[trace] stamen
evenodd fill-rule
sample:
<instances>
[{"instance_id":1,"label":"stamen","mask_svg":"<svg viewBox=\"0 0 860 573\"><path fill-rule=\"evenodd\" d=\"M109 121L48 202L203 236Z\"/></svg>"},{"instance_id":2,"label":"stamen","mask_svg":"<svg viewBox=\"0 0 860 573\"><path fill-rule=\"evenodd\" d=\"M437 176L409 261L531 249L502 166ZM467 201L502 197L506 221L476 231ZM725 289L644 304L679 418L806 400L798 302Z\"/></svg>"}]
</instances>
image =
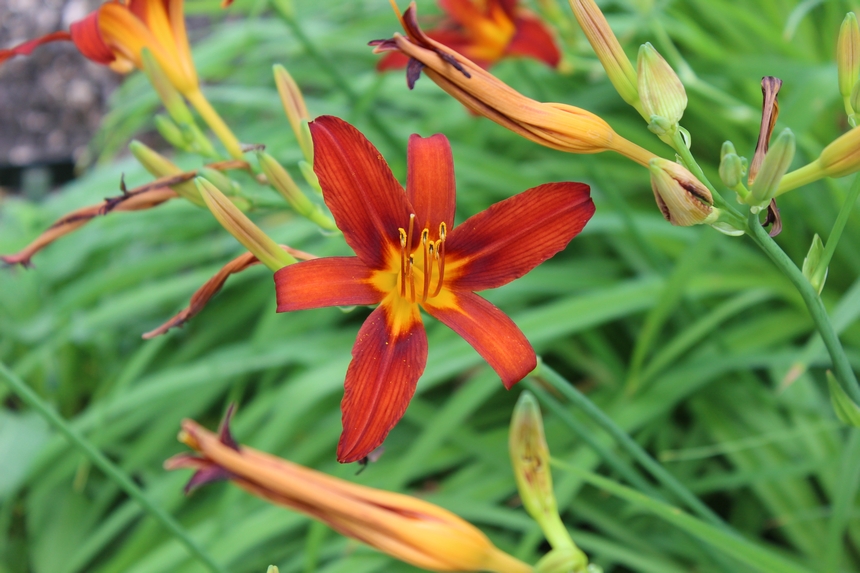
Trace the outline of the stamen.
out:
<instances>
[{"instance_id":1,"label":"stamen","mask_svg":"<svg viewBox=\"0 0 860 573\"><path fill-rule=\"evenodd\" d=\"M436 241L436 259L438 262L439 275L437 285L432 297L438 296L441 291L444 278L444 269L445 251L444 247L445 241L445 226L443 222L440 226L440 239Z\"/></svg>"},{"instance_id":2,"label":"stamen","mask_svg":"<svg viewBox=\"0 0 860 573\"><path fill-rule=\"evenodd\" d=\"M414 258L410 254L409 258L408 269L408 275L410 286L410 294L411 302L415 303L415 285L413 269L414 263Z\"/></svg>"},{"instance_id":3,"label":"stamen","mask_svg":"<svg viewBox=\"0 0 860 573\"><path fill-rule=\"evenodd\" d=\"M401 297L405 297L406 258L407 232L402 228L398 228L401 250L400 274L401 280L401 286L400 293Z\"/></svg>"},{"instance_id":4,"label":"stamen","mask_svg":"<svg viewBox=\"0 0 860 573\"><path fill-rule=\"evenodd\" d=\"M428 244L433 245L429 241L429 230L425 228L422 232L421 238L423 251L423 275L424 279L423 286L422 302L426 302L429 288L429 267Z\"/></svg>"},{"instance_id":5,"label":"stamen","mask_svg":"<svg viewBox=\"0 0 860 573\"><path fill-rule=\"evenodd\" d=\"M423 299L425 303L429 294L429 287L432 280L433 269L435 261L436 251L434 242L429 242L425 256L425 287Z\"/></svg>"}]
</instances>

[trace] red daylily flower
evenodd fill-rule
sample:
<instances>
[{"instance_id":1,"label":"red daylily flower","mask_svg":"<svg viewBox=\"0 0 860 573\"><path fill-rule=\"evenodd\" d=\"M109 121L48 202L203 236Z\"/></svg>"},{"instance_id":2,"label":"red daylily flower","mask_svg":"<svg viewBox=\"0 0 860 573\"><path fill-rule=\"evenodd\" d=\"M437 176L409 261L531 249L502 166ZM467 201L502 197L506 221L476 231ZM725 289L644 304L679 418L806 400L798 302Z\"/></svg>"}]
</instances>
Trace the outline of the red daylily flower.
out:
<instances>
[{"instance_id":1,"label":"red daylily flower","mask_svg":"<svg viewBox=\"0 0 860 573\"><path fill-rule=\"evenodd\" d=\"M441 133L425 139L413 134L409 141L407 185L405 193L379 152L357 129L337 117L323 116L310 124L315 150L314 166L327 204L345 239L358 256L322 258L290 265L275 272L278 312L334 306L379 304L360 328L346 377L342 411L344 429L336 452L340 462L358 461L378 446L404 413L426 364L427 342L419 307L451 328L473 346L510 388L537 366L535 353L525 336L504 313L473 291L499 287L521 276L562 249L580 232L595 211L588 186L581 183L549 183L529 190L494 205L454 228L455 186L452 155L448 141Z\"/></svg>"},{"instance_id":2,"label":"red daylily flower","mask_svg":"<svg viewBox=\"0 0 860 573\"><path fill-rule=\"evenodd\" d=\"M148 48L173 85L183 94L198 90L198 82L185 29L183 0L115 0L104 4L81 20L70 25L70 32L55 32L8 49L0 50L0 63L16 55L29 55L34 49L43 44L56 41L72 41L85 57L100 64L108 65L117 72L126 73L135 68L142 69L142 49Z\"/></svg>"},{"instance_id":3,"label":"red daylily flower","mask_svg":"<svg viewBox=\"0 0 860 573\"><path fill-rule=\"evenodd\" d=\"M437 0L446 17L437 28L426 32L429 37L464 55L485 69L504 57L521 56L537 59L554 68L559 65L561 54L550 30L539 18L525 8L518 6L518 0ZM378 70L398 69L406 67L409 59L400 53L392 52L384 57L378 64Z\"/></svg>"}]
</instances>

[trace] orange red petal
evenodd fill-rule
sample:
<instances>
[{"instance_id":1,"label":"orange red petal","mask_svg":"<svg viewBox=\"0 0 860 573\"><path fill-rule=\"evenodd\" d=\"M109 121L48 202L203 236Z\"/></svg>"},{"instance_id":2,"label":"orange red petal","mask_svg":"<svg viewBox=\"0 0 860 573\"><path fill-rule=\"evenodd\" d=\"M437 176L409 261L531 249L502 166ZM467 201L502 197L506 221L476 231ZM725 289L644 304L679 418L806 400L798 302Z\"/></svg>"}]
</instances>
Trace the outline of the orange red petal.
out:
<instances>
[{"instance_id":1,"label":"orange red petal","mask_svg":"<svg viewBox=\"0 0 860 573\"><path fill-rule=\"evenodd\" d=\"M105 65L109 64L114 61L115 57L113 52L103 39L98 23L99 11L96 10L79 21L75 22L70 25L70 30L71 38L80 52L89 59L97 63Z\"/></svg>"},{"instance_id":2,"label":"orange red petal","mask_svg":"<svg viewBox=\"0 0 860 573\"><path fill-rule=\"evenodd\" d=\"M353 359L348 368L342 405L343 433L338 445L337 457L340 462L347 463L361 460L382 443L389 432L403 415L414 393L417 382L425 367L427 355L427 339L417 306L394 297L385 300L367 319L360 330L352 352Z\"/></svg>"},{"instance_id":3,"label":"orange red petal","mask_svg":"<svg viewBox=\"0 0 860 573\"><path fill-rule=\"evenodd\" d=\"M453 227L456 201L456 187L452 154L450 144L444 135L437 134L425 139L414 133L409 139L407 157L407 178L406 193L416 215L416 225L418 230L429 229L432 237L436 237L440 223L444 222L449 230Z\"/></svg>"},{"instance_id":4,"label":"orange red petal","mask_svg":"<svg viewBox=\"0 0 860 573\"><path fill-rule=\"evenodd\" d=\"M387 267L389 248L400 250L398 228L408 224L411 209L401 186L394 177L381 154L357 129L341 119L331 116L322 116L309 124L314 144L314 170L319 179L325 201L346 241L369 268L380 269Z\"/></svg>"},{"instance_id":5,"label":"orange red petal","mask_svg":"<svg viewBox=\"0 0 860 573\"><path fill-rule=\"evenodd\" d=\"M561 59L561 53L548 27L538 18L529 14L521 14L516 21L516 33L506 49L506 55L530 57L543 62L553 68L557 67Z\"/></svg>"},{"instance_id":6,"label":"orange red petal","mask_svg":"<svg viewBox=\"0 0 860 573\"><path fill-rule=\"evenodd\" d=\"M274 275L277 303L277 312L284 312L334 306L369 305L381 302L385 295L372 285L373 272L358 257L326 257L289 265L278 270Z\"/></svg>"},{"instance_id":7,"label":"orange red petal","mask_svg":"<svg viewBox=\"0 0 860 573\"><path fill-rule=\"evenodd\" d=\"M68 32L57 31L32 40L27 41L8 49L4 49L0 50L0 64L13 57L19 55L29 55L38 47L44 44L59 41L70 41L72 38Z\"/></svg>"},{"instance_id":8,"label":"orange red petal","mask_svg":"<svg viewBox=\"0 0 860 573\"><path fill-rule=\"evenodd\" d=\"M457 266L456 277L452 279L452 288L475 291L499 287L523 275L564 248L582 229L594 213L589 187L581 183L548 183L526 191L496 204L470 218L451 232L448 239L446 260Z\"/></svg>"},{"instance_id":9,"label":"orange red petal","mask_svg":"<svg viewBox=\"0 0 860 573\"><path fill-rule=\"evenodd\" d=\"M460 335L481 355L500 377L505 386L508 390L536 367L536 355L531 345L522 332L507 315L479 295L469 292L457 292L455 296L456 304L452 306L439 307L433 306L431 300L424 304L424 308L435 318L448 326Z\"/></svg>"}]
</instances>

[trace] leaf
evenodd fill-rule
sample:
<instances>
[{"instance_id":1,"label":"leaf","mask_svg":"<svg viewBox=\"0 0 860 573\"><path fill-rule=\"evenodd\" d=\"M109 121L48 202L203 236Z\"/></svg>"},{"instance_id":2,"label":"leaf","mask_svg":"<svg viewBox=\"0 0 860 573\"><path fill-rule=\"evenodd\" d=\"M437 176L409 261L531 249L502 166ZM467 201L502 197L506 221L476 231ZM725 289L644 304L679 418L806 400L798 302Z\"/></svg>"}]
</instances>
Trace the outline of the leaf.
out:
<instances>
[{"instance_id":1,"label":"leaf","mask_svg":"<svg viewBox=\"0 0 860 573\"><path fill-rule=\"evenodd\" d=\"M831 397L831 402L838 419L844 423L856 427L860 427L860 408L847 394L843 389L831 371L827 370L827 376Z\"/></svg>"}]
</instances>

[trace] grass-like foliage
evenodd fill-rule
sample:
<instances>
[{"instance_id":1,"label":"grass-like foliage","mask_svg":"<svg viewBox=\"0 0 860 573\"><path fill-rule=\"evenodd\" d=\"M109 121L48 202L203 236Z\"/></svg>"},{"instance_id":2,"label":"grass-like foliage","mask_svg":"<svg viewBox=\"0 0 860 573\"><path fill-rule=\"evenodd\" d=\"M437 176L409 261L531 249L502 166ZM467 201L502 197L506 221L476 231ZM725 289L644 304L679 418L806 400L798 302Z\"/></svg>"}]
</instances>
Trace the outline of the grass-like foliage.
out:
<instances>
[{"instance_id":1,"label":"grass-like foliage","mask_svg":"<svg viewBox=\"0 0 860 573\"><path fill-rule=\"evenodd\" d=\"M428 317L429 360L405 417L387 437L384 454L363 471L335 460L344 378L355 336L369 310L332 308L277 314L271 272L260 264L229 278L220 293L182 328L151 340L140 338L186 306L191 295L227 262L247 251L201 206L177 200L143 211L109 214L56 241L33 257L34 269L0 269L0 573L263 573L273 563L284 573L368 573L416 570L289 510L269 504L227 483L211 484L186 497L182 489L190 474L163 470L163 460L187 449L175 439L183 417L213 429L229 404L238 404L232 430L239 442L360 484L413 494L447 508L481 528L499 548L533 565L550 549L542 532L520 503L508 455L508 425L519 393L528 386L542 405L560 515L578 546L607 573L846 573L860 569L860 432L834 411L826 371L834 366L805 297L751 236L726 236L705 225L672 227L655 204L647 170L615 154L574 155L542 147L468 111L425 76L408 90L403 71L379 73L369 42L403 30L385 0L239 0L226 11L210 0L192 0L186 13L212 21L204 37L191 37L203 93L243 143L259 143L299 181L302 151L288 123L272 75L272 64L284 64L304 94L311 116L336 115L354 124L376 145L404 184L409 134L445 134L451 142L457 175L457 223L516 193L555 180L590 184L597 214L566 249L522 278L485 295L517 323L541 357L536 373L507 392L489 365L458 335ZM619 0L599 3L635 66L637 46L650 41L676 70L690 99L682 121L705 176L717 183L722 142L731 139L739 154L752 158L761 125L761 77L782 78L776 133L789 126L797 138L793 169L806 164L849 127L838 86L835 53L840 24L855 2L779 0ZM39 203L0 197L0 253L18 251L63 214L118 194L121 173L129 190L153 180L125 150L133 137L153 129L162 103L139 71L123 81L92 147L100 159L71 184ZM816 233L827 242L841 213L845 224L820 296L850 367L860 367L860 220L851 207L853 176L815 182L778 197L783 230L775 242L799 268ZM506 59L492 73L531 99L576 105L602 117L622 136L669 160L676 156L616 94L565 1L541 0L529 4L556 29L564 57L559 72L535 60ZM352 254L339 234L325 233L246 172L227 170L252 205L251 218L277 242L320 256ZM170 157L185 170L212 162L188 152ZM837 367L843 412L857 399ZM421 0L421 17L440 14L434 2Z\"/></svg>"}]
</instances>

